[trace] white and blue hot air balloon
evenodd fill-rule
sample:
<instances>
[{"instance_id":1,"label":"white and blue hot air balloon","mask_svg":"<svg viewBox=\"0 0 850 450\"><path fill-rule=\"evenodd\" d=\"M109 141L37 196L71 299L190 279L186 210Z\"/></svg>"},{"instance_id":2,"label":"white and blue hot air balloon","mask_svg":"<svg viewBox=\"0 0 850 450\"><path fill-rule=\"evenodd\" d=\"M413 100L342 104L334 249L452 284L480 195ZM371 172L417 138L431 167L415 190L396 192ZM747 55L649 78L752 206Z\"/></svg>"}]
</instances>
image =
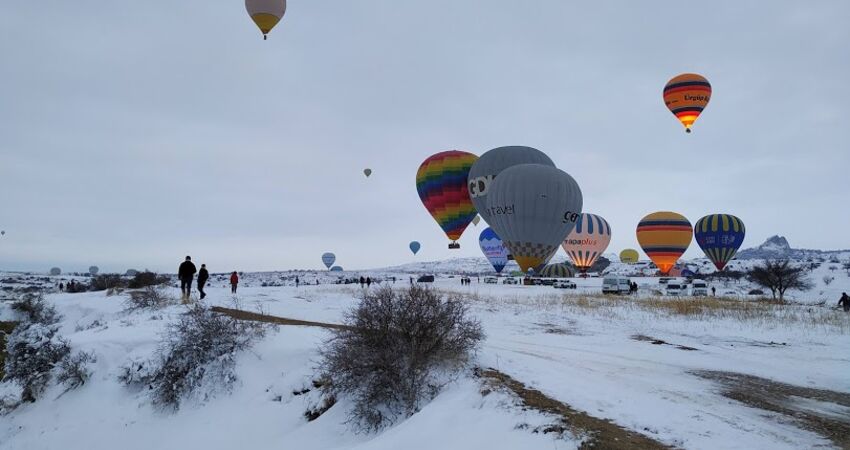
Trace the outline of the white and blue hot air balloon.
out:
<instances>
[{"instance_id":1,"label":"white and blue hot air balloon","mask_svg":"<svg viewBox=\"0 0 850 450\"><path fill-rule=\"evenodd\" d=\"M329 269L332 267L336 259L335 253L327 252L323 254L321 258L324 265Z\"/></svg>"},{"instance_id":2,"label":"white and blue hot air balloon","mask_svg":"<svg viewBox=\"0 0 850 450\"><path fill-rule=\"evenodd\" d=\"M482 231L479 237L479 244L482 252L491 264L497 273L501 273L508 262L508 250L504 245L502 241L496 233L489 227Z\"/></svg>"}]
</instances>

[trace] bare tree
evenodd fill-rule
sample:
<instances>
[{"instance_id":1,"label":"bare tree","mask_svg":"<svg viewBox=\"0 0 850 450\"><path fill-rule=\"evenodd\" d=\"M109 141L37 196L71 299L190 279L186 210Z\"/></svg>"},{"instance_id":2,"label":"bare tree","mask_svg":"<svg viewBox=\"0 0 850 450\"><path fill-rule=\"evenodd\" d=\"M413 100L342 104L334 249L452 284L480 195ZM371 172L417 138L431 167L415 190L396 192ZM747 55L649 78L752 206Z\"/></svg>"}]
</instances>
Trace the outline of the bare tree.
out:
<instances>
[{"instance_id":1,"label":"bare tree","mask_svg":"<svg viewBox=\"0 0 850 450\"><path fill-rule=\"evenodd\" d=\"M776 299L778 294L779 300L784 300L784 294L789 289L793 289L804 291L811 289L813 286L812 282L807 278L805 268L792 265L789 260L767 260L763 265L754 267L748 272L747 277L753 283L771 290L773 298Z\"/></svg>"}]
</instances>

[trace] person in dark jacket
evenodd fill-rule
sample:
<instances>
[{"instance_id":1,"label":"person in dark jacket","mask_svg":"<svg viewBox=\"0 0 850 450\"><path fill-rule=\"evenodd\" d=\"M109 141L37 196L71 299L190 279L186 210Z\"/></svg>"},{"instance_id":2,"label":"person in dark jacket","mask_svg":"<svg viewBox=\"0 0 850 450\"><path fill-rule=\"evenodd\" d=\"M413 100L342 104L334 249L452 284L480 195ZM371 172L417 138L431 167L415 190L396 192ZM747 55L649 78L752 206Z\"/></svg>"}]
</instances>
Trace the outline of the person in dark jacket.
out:
<instances>
[{"instance_id":1,"label":"person in dark jacket","mask_svg":"<svg viewBox=\"0 0 850 450\"><path fill-rule=\"evenodd\" d=\"M237 287L239 279L238 275L236 271L233 271L230 277L231 289L231 291L234 295L237 291Z\"/></svg>"},{"instance_id":2,"label":"person in dark jacket","mask_svg":"<svg viewBox=\"0 0 850 450\"><path fill-rule=\"evenodd\" d=\"M178 271L178 277L181 283L181 291L184 298L188 298L190 294L192 281L195 273L197 272L195 265L191 261L191 257L186 255L184 262L180 264Z\"/></svg>"},{"instance_id":3,"label":"person in dark jacket","mask_svg":"<svg viewBox=\"0 0 850 450\"><path fill-rule=\"evenodd\" d=\"M372 282L372 281L370 277L367 277L366 279L366 283L367 287L370 287Z\"/></svg>"},{"instance_id":4,"label":"person in dark jacket","mask_svg":"<svg viewBox=\"0 0 850 450\"><path fill-rule=\"evenodd\" d=\"M850 312L850 296L845 292L843 292L841 297L838 303L838 306L842 306L844 311L846 312Z\"/></svg>"},{"instance_id":5,"label":"person in dark jacket","mask_svg":"<svg viewBox=\"0 0 850 450\"><path fill-rule=\"evenodd\" d=\"M365 279L362 275L359 280L361 287L364 287L365 283Z\"/></svg>"},{"instance_id":6,"label":"person in dark jacket","mask_svg":"<svg viewBox=\"0 0 850 450\"><path fill-rule=\"evenodd\" d=\"M206 283L209 278L209 274L206 268L205 264L202 264L200 269L198 273L197 284L198 286L198 290L200 294L200 299L204 299L206 295L203 289Z\"/></svg>"}]
</instances>

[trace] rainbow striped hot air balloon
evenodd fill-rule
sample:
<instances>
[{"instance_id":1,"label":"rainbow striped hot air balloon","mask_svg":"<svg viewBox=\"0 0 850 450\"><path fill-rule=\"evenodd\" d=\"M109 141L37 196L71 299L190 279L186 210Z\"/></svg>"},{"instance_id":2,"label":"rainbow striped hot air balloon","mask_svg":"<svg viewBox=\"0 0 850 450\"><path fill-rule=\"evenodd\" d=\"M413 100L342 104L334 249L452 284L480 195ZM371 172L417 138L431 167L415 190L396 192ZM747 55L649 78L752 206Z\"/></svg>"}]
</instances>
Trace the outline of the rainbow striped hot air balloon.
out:
<instances>
[{"instance_id":1,"label":"rainbow striped hot air balloon","mask_svg":"<svg viewBox=\"0 0 850 450\"><path fill-rule=\"evenodd\" d=\"M636 232L638 241L641 247L647 255L656 265L662 274L667 274L687 249L692 239L693 233L690 222L682 215L674 212L662 211L648 214L638 224Z\"/></svg>"},{"instance_id":2,"label":"rainbow striped hot air balloon","mask_svg":"<svg viewBox=\"0 0 850 450\"><path fill-rule=\"evenodd\" d=\"M694 228L694 233L697 243L707 256L714 264L718 271L722 271L725 266L734 256L742 244L745 236L745 227L743 223L738 217L728 214L711 214L698 220Z\"/></svg>"},{"instance_id":3,"label":"rainbow striped hot air balloon","mask_svg":"<svg viewBox=\"0 0 850 450\"><path fill-rule=\"evenodd\" d=\"M611 238L611 227L605 219L595 214L583 213L577 219L575 227L563 242L562 247L572 260L576 268L585 273L609 245Z\"/></svg>"},{"instance_id":4,"label":"rainbow striped hot air balloon","mask_svg":"<svg viewBox=\"0 0 850 450\"><path fill-rule=\"evenodd\" d=\"M689 134L691 131L691 127L707 105L711 96L711 86L706 78L698 74L686 73L673 78L664 86L663 97L666 106L679 120Z\"/></svg>"},{"instance_id":5,"label":"rainbow striped hot air balloon","mask_svg":"<svg viewBox=\"0 0 850 450\"><path fill-rule=\"evenodd\" d=\"M419 196L423 204L451 241L449 249L459 248L457 241L470 223L477 214L469 195L467 183L467 178L471 167L478 157L471 153L455 150L435 154L426 159L419 167L416 177L416 185Z\"/></svg>"}]
</instances>

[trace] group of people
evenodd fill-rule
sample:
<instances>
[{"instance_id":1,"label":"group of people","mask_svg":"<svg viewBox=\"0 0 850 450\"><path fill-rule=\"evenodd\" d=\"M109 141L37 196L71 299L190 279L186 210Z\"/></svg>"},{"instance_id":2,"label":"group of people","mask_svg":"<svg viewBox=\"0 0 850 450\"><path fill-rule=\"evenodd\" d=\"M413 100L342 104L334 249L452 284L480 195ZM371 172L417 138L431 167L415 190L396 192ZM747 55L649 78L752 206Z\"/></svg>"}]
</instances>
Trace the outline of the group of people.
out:
<instances>
[{"instance_id":1,"label":"group of people","mask_svg":"<svg viewBox=\"0 0 850 450\"><path fill-rule=\"evenodd\" d=\"M461 279L460 280L462 285L470 285L471 283L471 279L467 277L461 277Z\"/></svg>"},{"instance_id":2,"label":"group of people","mask_svg":"<svg viewBox=\"0 0 850 450\"><path fill-rule=\"evenodd\" d=\"M365 277L365 279L362 275L359 280L361 287L370 287L372 282L371 278L369 277Z\"/></svg>"},{"instance_id":3,"label":"group of people","mask_svg":"<svg viewBox=\"0 0 850 450\"><path fill-rule=\"evenodd\" d=\"M200 299L204 299L206 295L204 288L209 278L209 273L205 264L201 264L200 270L197 270L190 256L186 256L185 260L181 263L178 269L178 276L181 286L181 292L185 301L189 298L195 273L198 272L197 285L200 295ZM233 271L230 276L231 291L234 295L237 291L239 279L237 272Z\"/></svg>"},{"instance_id":4,"label":"group of people","mask_svg":"<svg viewBox=\"0 0 850 450\"><path fill-rule=\"evenodd\" d=\"M71 292L75 292L78 287L79 283L77 283L73 280L70 280L67 285L68 291ZM61 282L59 284L59 289L60 291L64 291L66 286Z\"/></svg>"}]
</instances>

